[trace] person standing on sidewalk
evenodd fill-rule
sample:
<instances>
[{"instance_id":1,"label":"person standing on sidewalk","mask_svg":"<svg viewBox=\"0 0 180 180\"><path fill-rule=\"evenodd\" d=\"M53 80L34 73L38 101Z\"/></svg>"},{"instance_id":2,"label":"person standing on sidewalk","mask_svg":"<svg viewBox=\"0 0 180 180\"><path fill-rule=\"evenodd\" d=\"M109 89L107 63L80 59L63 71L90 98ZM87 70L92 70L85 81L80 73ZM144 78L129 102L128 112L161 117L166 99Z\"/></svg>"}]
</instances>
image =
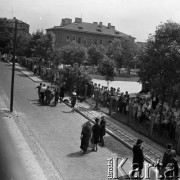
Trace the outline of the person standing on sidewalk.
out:
<instances>
[{"instance_id":1,"label":"person standing on sidewalk","mask_svg":"<svg viewBox=\"0 0 180 180\"><path fill-rule=\"evenodd\" d=\"M54 105L56 106L58 102L60 93L59 90L60 92L59 88L55 88L55 92Z\"/></svg>"},{"instance_id":2,"label":"person standing on sidewalk","mask_svg":"<svg viewBox=\"0 0 180 180\"><path fill-rule=\"evenodd\" d=\"M35 63L33 69L34 75L36 75L37 69L37 65Z\"/></svg>"},{"instance_id":3,"label":"person standing on sidewalk","mask_svg":"<svg viewBox=\"0 0 180 180\"><path fill-rule=\"evenodd\" d=\"M100 142L101 146L104 146L104 138L103 138L105 135L105 130L106 122L104 116L101 117L100 128L100 139L99 144Z\"/></svg>"},{"instance_id":4,"label":"person standing on sidewalk","mask_svg":"<svg viewBox=\"0 0 180 180\"><path fill-rule=\"evenodd\" d=\"M132 178L136 178L134 176L135 172L139 172L139 178L142 178L142 171L144 163L144 158L143 149L141 145L142 145L143 141L140 139L139 138L133 148L133 165L132 163L133 167L132 165L133 169L131 175ZM138 171L135 170L138 169Z\"/></svg>"},{"instance_id":5,"label":"person standing on sidewalk","mask_svg":"<svg viewBox=\"0 0 180 180\"><path fill-rule=\"evenodd\" d=\"M168 177L168 176L172 176L170 174L171 171L169 171L165 172L166 168L170 162L171 163L173 164L173 168L171 169L174 169L176 179L178 176L178 162L176 158L176 151L172 149L172 144L168 143L170 144L167 144L167 151L164 152L162 163L162 169L163 175L161 176L165 176L164 175Z\"/></svg>"},{"instance_id":6,"label":"person standing on sidewalk","mask_svg":"<svg viewBox=\"0 0 180 180\"><path fill-rule=\"evenodd\" d=\"M91 136L92 128L91 124L88 120L82 127L81 138L80 136L81 142L81 146L79 147L83 150L83 154L85 154L87 150L87 149L89 146L89 141Z\"/></svg>"},{"instance_id":7,"label":"person standing on sidewalk","mask_svg":"<svg viewBox=\"0 0 180 180\"><path fill-rule=\"evenodd\" d=\"M47 89L45 91L45 104L49 105L51 100L51 91L49 86L47 86Z\"/></svg>"},{"instance_id":8,"label":"person standing on sidewalk","mask_svg":"<svg viewBox=\"0 0 180 180\"><path fill-rule=\"evenodd\" d=\"M74 107L76 103L77 99L77 95L75 91L72 93L71 99L71 103L72 111L70 111L74 113Z\"/></svg>"},{"instance_id":9,"label":"person standing on sidewalk","mask_svg":"<svg viewBox=\"0 0 180 180\"><path fill-rule=\"evenodd\" d=\"M97 117L95 120L95 123L92 128L92 135L91 142L93 145L92 151L97 151L98 149L97 145L99 142L99 137L100 131L99 120Z\"/></svg>"}]
</instances>

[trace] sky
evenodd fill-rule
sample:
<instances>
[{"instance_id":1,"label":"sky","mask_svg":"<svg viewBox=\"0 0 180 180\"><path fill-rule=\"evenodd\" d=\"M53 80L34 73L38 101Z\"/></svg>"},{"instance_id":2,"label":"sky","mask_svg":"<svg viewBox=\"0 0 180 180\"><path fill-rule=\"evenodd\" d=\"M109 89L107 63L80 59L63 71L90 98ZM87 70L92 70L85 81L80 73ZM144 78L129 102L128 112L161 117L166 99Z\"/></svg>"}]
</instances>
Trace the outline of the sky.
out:
<instances>
[{"instance_id":1,"label":"sky","mask_svg":"<svg viewBox=\"0 0 180 180\"><path fill-rule=\"evenodd\" d=\"M167 20L171 20L175 22L180 23L180 0L0 0L0 17L12 18L14 17L27 23L30 25L30 33L32 33L39 29L44 29L50 28L54 26L59 26L62 18L71 18L74 23L75 17L81 17L83 22L93 23L94 22L102 22L106 27L109 22L119 31L132 36L136 38L136 41L144 42L148 39L148 35L154 33L158 25L167 21Z\"/></svg>"}]
</instances>

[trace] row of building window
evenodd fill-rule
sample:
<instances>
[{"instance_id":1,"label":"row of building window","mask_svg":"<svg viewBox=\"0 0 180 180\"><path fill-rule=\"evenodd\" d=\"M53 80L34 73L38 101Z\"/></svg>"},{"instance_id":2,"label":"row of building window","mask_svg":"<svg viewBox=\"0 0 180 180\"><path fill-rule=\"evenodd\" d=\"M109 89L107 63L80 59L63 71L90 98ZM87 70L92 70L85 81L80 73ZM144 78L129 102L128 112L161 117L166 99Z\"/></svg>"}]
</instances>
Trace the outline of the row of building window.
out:
<instances>
[{"instance_id":1,"label":"row of building window","mask_svg":"<svg viewBox=\"0 0 180 180\"><path fill-rule=\"evenodd\" d=\"M68 34L66 37L66 42L74 41L78 40L77 41L78 43L82 43L86 45L87 43L87 39L86 38L78 37L76 40L76 37L75 36L71 36L71 38ZM97 45L98 44L103 45L103 40L99 40L99 41L96 39L88 39L88 44L91 44L89 45L93 44Z\"/></svg>"}]
</instances>

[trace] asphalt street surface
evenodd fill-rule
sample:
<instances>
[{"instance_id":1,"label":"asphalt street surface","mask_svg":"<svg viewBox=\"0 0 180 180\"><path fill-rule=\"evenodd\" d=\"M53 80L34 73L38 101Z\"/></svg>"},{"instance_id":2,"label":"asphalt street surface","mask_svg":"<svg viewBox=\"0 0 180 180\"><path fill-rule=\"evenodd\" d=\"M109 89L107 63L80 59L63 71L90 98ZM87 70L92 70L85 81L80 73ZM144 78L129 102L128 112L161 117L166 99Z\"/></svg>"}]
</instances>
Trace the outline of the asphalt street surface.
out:
<instances>
[{"instance_id":1,"label":"asphalt street surface","mask_svg":"<svg viewBox=\"0 0 180 180\"><path fill-rule=\"evenodd\" d=\"M20 72L17 69L15 73L14 96L14 108L17 113L16 121L20 129L27 141L33 153L48 179L55 179L57 178L52 178L51 169L47 164L53 164L53 168L58 172L62 179L69 180L82 180L86 179L93 180L101 180L107 179L107 158L115 157L132 158L132 152L125 146L108 135L105 136L105 147L99 147L98 152L93 152L89 151L86 155L82 156L80 152L80 139L81 127L87 120L76 112L74 113L70 113L71 109L63 103L58 103L57 107L49 106L41 106L38 102L38 98L36 86L38 85ZM7 106L9 107L11 76L11 66L7 63L0 61L0 94L3 98ZM28 137L32 135L32 139ZM129 169L130 163L127 169Z\"/></svg>"}]
</instances>

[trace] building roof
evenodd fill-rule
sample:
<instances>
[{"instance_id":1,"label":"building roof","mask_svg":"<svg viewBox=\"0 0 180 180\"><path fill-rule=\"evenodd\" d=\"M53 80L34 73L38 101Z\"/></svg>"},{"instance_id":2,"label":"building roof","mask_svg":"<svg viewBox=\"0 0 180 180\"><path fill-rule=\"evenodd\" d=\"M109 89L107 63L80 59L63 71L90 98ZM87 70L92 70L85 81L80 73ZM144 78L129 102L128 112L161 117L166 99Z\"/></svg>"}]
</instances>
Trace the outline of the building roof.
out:
<instances>
[{"instance_id":1,"label":"building roof","mask_svg":"<svg viewBox=\"0 0 180 180\"><path fill-rule=\"evenodd\" d=\"M55 26L52 28L46 29L49 30L56 30L61 29L65 30L74 31L90 33L106 35L118 37L126 37L130 35L128 35L116 30L114 26L107 27L107 26L101 24L101 25L97 23L89 23L83 22L77 23L73 22L75 23L70 23L66 25L60 26Z\"/></svg>"}]
</instances>

